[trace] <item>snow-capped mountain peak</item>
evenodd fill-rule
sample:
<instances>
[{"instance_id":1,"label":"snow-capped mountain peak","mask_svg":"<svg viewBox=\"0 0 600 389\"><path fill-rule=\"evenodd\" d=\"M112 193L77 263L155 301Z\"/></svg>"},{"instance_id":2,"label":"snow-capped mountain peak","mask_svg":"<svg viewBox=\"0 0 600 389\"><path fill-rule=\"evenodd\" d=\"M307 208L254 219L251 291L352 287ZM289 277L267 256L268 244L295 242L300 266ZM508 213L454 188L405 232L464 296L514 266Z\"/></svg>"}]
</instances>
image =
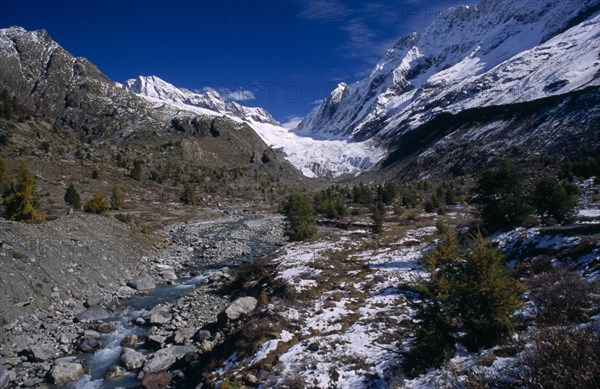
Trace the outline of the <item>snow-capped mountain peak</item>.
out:
<instances>
[{"instance_id":1,"label":"snow-capped mountain peak","mask_svg":"<svg viewBox=\"0 0 600 389\"><path fill-rule=\"evenodd\" d=\"M552 0L482 0L477 6L456 6L443 11L425 31L408 35L399 40L384 56L365 79L344 88L343 93L337 88L297 126L300 131L318 136L333 136L358 140L386 137L392 133L416 128L441 112L457 112L470 107L528 101L575 90L598 78L593 66L583 67L582 62L594 63L599 38L591 32L599 30L595 16L600 10L600 0L567 0L559 2ZM564 76L563 89L544 88L557 73ZM577 72L564 72L571 67L578 68ZM545 84L539 87L529 80ZM585 21L594 25L586 27Z\"/></svg>"},{"instance_id":2,"label":"snow-capped mountain peak","mask_svg":"<svg viewBox=\"0 0 600 389\"><path fill-rule=\"evenodd\" d=\"M278 125L278 122L265 110L261 108L243 106L235 102L226 102L220 94L216 90L208 88L202 93L196 93L183 88L179 88L163 80L156 76L140 76L136 78L128 80L123 84L116 84L120 87L150 101L157 103L165 103L181 110L193 110L197 107L196 113L202 114L219 116L224 115L240 119L247 121L251 120L257 122Z\"/></svg>"}]
</instances>

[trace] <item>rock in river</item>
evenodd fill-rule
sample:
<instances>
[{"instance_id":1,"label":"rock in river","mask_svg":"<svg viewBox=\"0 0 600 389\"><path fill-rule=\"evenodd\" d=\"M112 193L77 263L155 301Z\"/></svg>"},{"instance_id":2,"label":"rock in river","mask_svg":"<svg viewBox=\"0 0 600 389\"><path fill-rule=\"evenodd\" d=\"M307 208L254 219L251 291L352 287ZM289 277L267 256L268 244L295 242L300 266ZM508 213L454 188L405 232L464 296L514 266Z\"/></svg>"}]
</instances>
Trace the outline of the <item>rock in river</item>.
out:
<instances>
[{"instance_id":1,"label":"rock in river","mask_svg":"<svg viewBox=\"0 0 600 389\"><path fill-rule=\"evenodd\" d=\"M102 307L98 306L93 306L86 310L80 313L76 317L76 319L81 322L86 322L101 321L110 318L110 313Z\"/></svg>"},{"instance_id":2,"label":"rock in river","mask_svg":"<svg viewBox=\"0 0 600 389\"><path fill-rule=\"evenodd\" d=\"M157 324L161 325L169 323L172 318L172 314L167 307L160 305L156 305L151 311L146 314L144 318L147 318L151 324Z\"/></svg>"},{"instance_id":3,"label":"rock in river","mask_svg":"<svg viewBox=\"0 0 600 389\"><path fill-rule=\"evenodd\" d=\"M77 349L83 352L92 352L99 348L100 344L97 339L87 336L82 336L77 340L76 345Z\"/></svg>"},{"instance_id":4,"label":"rock in river","mask_svg":"<svg viewBox=\"0 0 600 389\"><path fill-rule=\"evenodd\" d=\"M139 277L135 277L128 282L128 286L129 286L137 290L146 290L155 288L155 283L152 277L148 276L137 276Z\"/></svg>"},{"instance_id":5,"label":"rock in river","mask_svg":"<svg viewBox=\"0 0 600 389\"><path fill-rule=\"evenodd\" d=\"M63 384L77 380L83 377L84 371L82 365L77 363L59 363L54 365L50 372L50 376L54 384Z\"/></svg>"},{"instance_id":6,"label":"rock in river","mask_svg":"<svg viewBox=\"0 0 600 389\"><path fill-rule=\"evenodd\" d=\"M135 370L141 368L144 363L146 359L144 355L141 353L128 348L124 348L123 352L120 358L127 370Z\"/></svg>"}]
</instances>

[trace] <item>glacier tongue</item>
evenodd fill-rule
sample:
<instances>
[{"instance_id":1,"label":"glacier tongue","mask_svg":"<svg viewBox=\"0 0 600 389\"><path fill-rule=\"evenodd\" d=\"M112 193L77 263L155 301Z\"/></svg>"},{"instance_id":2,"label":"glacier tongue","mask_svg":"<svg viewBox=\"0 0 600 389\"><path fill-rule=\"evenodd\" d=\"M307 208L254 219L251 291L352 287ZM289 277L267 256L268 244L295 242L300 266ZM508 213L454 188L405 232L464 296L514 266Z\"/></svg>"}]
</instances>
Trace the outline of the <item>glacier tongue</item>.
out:
<instances>
[{"instance_id":1,"label":"glacier tongue","mask_svg":"<svg viewBox=\"0 0 600 389\"><path fill-rule=\"evenodd\" d=\"M246 107L234 102L225 102L217 92L210 90L201 94L181 89L155 76L146 77L141 76L116 85L141 97L157 106L165 104L177 109L199 115L218 116L224 115L237 122L243 122L252 127L265 143L276 149L282 149L286 154L286 158L306 176L313 177L339 176L345 174L357 174L371 167L386 156L385 150L378 147L371 141L357 143L346 139L315 138L310 135L282 127L265 109L257 107Z\"/></svg>"}]
</instances>

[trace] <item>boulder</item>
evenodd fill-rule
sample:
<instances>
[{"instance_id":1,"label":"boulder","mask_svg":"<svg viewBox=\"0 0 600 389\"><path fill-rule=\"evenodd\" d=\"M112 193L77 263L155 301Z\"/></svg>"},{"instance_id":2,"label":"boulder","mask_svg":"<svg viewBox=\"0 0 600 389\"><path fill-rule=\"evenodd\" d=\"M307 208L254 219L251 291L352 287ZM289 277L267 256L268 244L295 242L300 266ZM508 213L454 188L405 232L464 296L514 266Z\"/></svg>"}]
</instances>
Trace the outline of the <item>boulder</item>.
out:
<instances>
[{"instance_id":1,"label":"boulder","mask_svg":"<svg viewBox=\"0 0 600 389\"><path fill-rule=\"evenodd\" d=\"M81 379L84 375L84 371L82 365L78 363L61 363L54 365L50 371L50 376L53 383L58 385L63 384Z\"/></svg>"},{"instance_id":2,"label":"boulder","mask_svg":"<svg viewBox=\"0 0 600 389\"><path fill-rule=\"evenodd\" d=\"M84 352L92 352L96 350L100 347L100 344L97 339L90 337L86 336L82 336L77 340L76 344L76 348L81 351Z\"/></svg>"},{"instance_id":3,"label":"boulder","mask_svg":"<svg viewBox=\"0 0 600 389\"><path fill-rule=\"evenodd\" d=\"M144 364L143 371L147 373L155 373L166 370L171 367L175 363L177 359L173 352L172 348L165 348L158 351Z\"/></svg>"},{"instance_id":4,"label":"boulder","mask_svg":"<svg viewBox=\"0 0 600 389\"><path fill-rule=\"evenodd\" d=\"M231 321L235 321L239 319L247 314L251 312L256 308L257 304L257 299L253 297L243 297L237 299L218 315L219 324L220 323L224 325Z\"/></svg>"},{"instance_id":5,"label":"boulder","mask_svg":"<svg viewBox=\"0 0 600 389\"><path fill-rule=\"evenodd\" d=\"M99 306L93 306L86 310L80 313L76 317L76 319L81 322L92 322L105 320L110 318L110 313L105 309Z\"/></svg>"},{"instance_id":6,"label":"boulder","mask_svg":"<svg viewBox=\"0 0 600 389\"><path fill-rule=\"evenodd\" d=\"M132 336L128 336L122 339L121 344L124 347L134 349L136 348L138 343L138 339L137 335L130 335Z\"/></svg>"},{"instance_id":7,"label":"boulder","mask_svg":"<svg viewBox=\"0 0 600 389\"><path fill-rule=\"evenodd\" d=\"M48 360L55 356L56 353L54 349L43 347L33 347L31 350L31 355L33 360L37 362L43 362Z\"/></svg>"},{"instance_id":8,"label":"boulder","mask_svg":"<svg viewBox=\"0 0 600 389\"><path fill-rule=\"evenodd\" d=\"M176 274L173 270L164 270L161 274L162 279L168 282L171 281L176 281L178 278Z\"/></svg>"},{"instance_id":9,"label":"boulder","mask_svg":"<svg viewBox=\"0 0 600 389\"><path fill-rule=\"evenodd\" d=\"M97 306L103 303L104 301L104 296L89 296L84 303L84 306L87 308L94 306Z\"/></svg>"},{"instance_id":10,"label":"boulder","mask_svg":"<svg viewBox=\"0 0 600 389\"><path fill-rule=\"evenodd\" d=\"M96 339L100 339L101 335L99 332L92 330L84 330L84 336L89 337Z\"/></svg>"},{"instance_id":11,"label":"boulder","mask_svg":"<svg viewBox=\"0 0 600 389\"><path fill-rule=\"evenodd\" d=\"M168 323L172 319L172 315L168 308L161 305L156 305L146 316L151 324L156 324L163 325Z\"/></svg>"},{"instance_id":12,"label":"boulder","mask_svg":"<svg viewBox=\"0 0 600 389\"><path fill-rule=\"evenodd\" d=\"M116 330L116 326L114 324L110 323L102 323L97 327L97 331L101 332L102 333L111 333L115 331Z\"/></svg>"},{"instance_id":13,"label":"boulder","mask_svg":"<svg viewBox=\"0 0 600 389\"><path fill-rule=\"evenodd\" d=\"M10 375L9 370L4 367L5 366L0 365L0 389L5 389L3 388L9 387L8 386L10 379Z\"/></svg>"},{"instance_id":14,"label":"boulder","mask_svg":"<svg viewBox=\"0 0 600 389\"><path fill-rule=\"evenodd\" d=\"M210 331L206 330L199 330L194 336L194 340L195 340L201 343L202 342L206 340L210 340L212 337L212 335Z\"/></svg>"},{"instance_id":15,"label":"boulder","mask_svg":"<svg viewBox=\"0 0 600 389\"><path fill-rule=\"evenodd\" d=\"M313 352L314 352L318 351L320 347L318 343L312 343L308 345L307 350Z\"/></svg>"},{"instance_id":16,"label":"boulder","mask_svg":"<svg viewBox=\"0 0 600 389\"><path fill-rule=\"evenodd\" d=\"M129 281L127 285L137 290L147 290L152 289L156 287L156 285L152 277L148 276L137 276L139 277L135 277Z\"/></svg>"},{"instance_id":17,"label":"boulder","mask_svg":"<svg viewBox=\"0 0 600 389\"><path fill-rule=\"evenodd\" d=\"M203 353L208 353L212 351L214 347L213 343L208 340L204 340L203 342L202 340L200 347L200 351Z\"/></svg>"},{"instance_id":18,"label":"boulder","mask_svg":"<svg viewBox=\"0 0 600 389\"><path fill-rule=\"evenodd\" d=\"M254 375L250 373L247 373L244 377L244 382L248 385L253 386L257 386L258 384L258 378Z\"/></svg>"},{"instance_id":19,"label":"boulder","mask_svg":"<svg viewBox=\"0 0 600 389\"><path fill-rule=\"evenodd\" d=\"M141 368L144 363L146 359L144 355L141 353L125 347L121 356L121 361L124 365L127 370L135 370Z\"/></svg>"},{"instance_id":20,"label":"boulder","mask_svg":"<svg viewBox=\"0 0 600 389\"><path fill-rule=\"evenodd\" d=\"M174 337L174 342L177 344L183 344L187 341L192 339L193 338L195 333L195 329L190 327L185 327L187 328L182 328L176 331Z\"/></svg>"},{"instance_id":21,"label":"boulder","mask_svg":"<svg viewBox=\"0 0 600 389\"><path fill-rule=\"evenodd\" d=\"M124 376L126 372L126 370L122 367L117 365L113 365L106 371L105 376L104 376L106 380L111 380L118 379Z\"/></svg>"},{"instance_id":22,"label":"boulder","mask_svg":"<svg viewBox=\"0 0 600 389\"><path fill-rule=\"evenodd\" d=\"M167 337L160 335L151 335L147 337L146 345L154 349L159 349L163 348L166 342Z\"/></svg>"}]
</instances>

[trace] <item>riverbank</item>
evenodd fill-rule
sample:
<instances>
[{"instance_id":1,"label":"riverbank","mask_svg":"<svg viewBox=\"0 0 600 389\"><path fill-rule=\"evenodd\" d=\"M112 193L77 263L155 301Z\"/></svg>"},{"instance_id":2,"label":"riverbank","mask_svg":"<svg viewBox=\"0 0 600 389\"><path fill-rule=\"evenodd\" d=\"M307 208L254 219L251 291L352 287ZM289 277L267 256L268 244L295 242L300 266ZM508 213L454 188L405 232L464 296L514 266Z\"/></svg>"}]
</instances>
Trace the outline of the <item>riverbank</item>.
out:
<instances>
[{"instance_id":1,"label":"riverbank","mask_svg":"<svg viewBox=\"0 0 600 389\"><path fill-rule=\"evenodd\" d=\"M187 352L206 351L208 345L202 337L196 336L199 329L208 323L216 321L217 316L230 301L219 293L221 284L227 281L228 272L218 268L255 258L257 254L283 243L280 216L260 216L238 211L217 219L178 223L165 227L159 232L165 239L155 246L156 253L152 255L139 255L137 265L114 279L108 279L107 274L117 274L118 267L96 271L107 279L103 287L93 288L95 295L86 290L67 289L62 285L53 286L50 298L57 301L46 309L32 303L31 312L3 325L3 341L1 365L7 366L6 374L14 387L34 386L57 381L52 374L57 363L69 364L73 377L79 377L81 373L77 365L81 365L86 376L84 382L93 382L95 387L109 387L113 385L98 379L107 373L101 369L112 368L115 376L127 375L131 378L134 374L112 367L113 360L119 364L122 338L139 332L138 343L147 364L154 360L155 368L148 368L145 373L151 374L156 367L162 367L155 355L168 361L182 359ZM125 239L114 243L122 250L136 251L136 247ZM89 355L101 354L98 358L69 358L78 355L83 351L90 351ZM172 350L176 355L155 352L162 348ZM61 313L55 314L49 313L48 308ZM115 248L115 258L121 252ZM115 380L116 386L123 386Z\"/></svg>"}]
</instances>

